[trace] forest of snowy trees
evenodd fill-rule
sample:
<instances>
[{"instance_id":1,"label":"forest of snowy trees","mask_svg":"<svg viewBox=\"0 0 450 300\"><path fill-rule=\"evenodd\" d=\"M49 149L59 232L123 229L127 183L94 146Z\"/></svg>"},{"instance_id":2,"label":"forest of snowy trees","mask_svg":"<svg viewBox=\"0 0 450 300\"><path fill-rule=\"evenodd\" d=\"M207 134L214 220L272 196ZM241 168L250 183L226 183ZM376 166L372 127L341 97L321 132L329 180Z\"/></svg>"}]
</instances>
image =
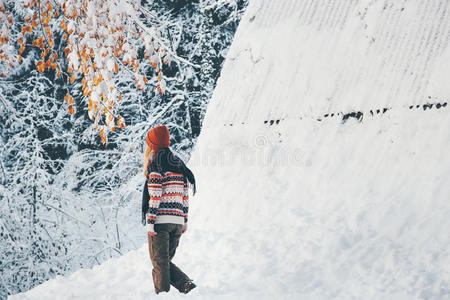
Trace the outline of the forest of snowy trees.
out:
<instances>
[{"instance_id":1,"label":"forest of snowy trees","mask_svg":"<svg viewBox=\"0 0 450 300\"><path fill-rule=\"evenodd\" d=\"M199 134L203 117L227 51L246 5L246 0L224 0L216 1L198 0L142 1L139 7L136 23L156 30L160 49L165 45L164 54L171 53L170 60L161 65L162 73L149 66L141 68L142 78L149 78L146 87L136 87L136 74L126 68L121 68L111 80L121 96L115 108L123 119L125 128L111 128L106 107L104 118L93 122L85 90L86 84L81 76L73 77L57 72L71 67L71 59L62 59L68 42L77 46L77 40L66 38L64 29L59 26L61 17L46 20L47 35L51 33L52 54L58 63L41 70L39 62L46 54L33 42L39 39L39 31L29 33L26 41L14 43L13 36L17 37L30 20L31 1L0 0L0 25L2 37L0 45L1 66L0 95L0 300L8 295L27 290L49 278L89 267L138 247L141 243L139 203L142 183L142 158L144 137L149 128L159 124L167 124L171 133L171 148L187 162ZM40 7L44 1L48 5L38 11L42 13L75 3L100 5L117 4L125 0L91 1L87 0L36 1ZM148 49L136 41L135 48L138 61L144 58ZM109 131L106 144L103 135L98 133L99 125Z\"/></svg>"}]
</instances>

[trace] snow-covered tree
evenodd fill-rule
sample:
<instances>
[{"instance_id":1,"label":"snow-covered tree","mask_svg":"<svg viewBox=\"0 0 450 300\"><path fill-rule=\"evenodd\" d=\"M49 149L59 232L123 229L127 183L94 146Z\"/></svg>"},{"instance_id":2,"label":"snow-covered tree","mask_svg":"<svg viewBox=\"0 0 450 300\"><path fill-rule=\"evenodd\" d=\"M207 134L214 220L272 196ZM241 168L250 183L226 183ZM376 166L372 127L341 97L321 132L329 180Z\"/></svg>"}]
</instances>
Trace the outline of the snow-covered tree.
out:
<instances>
[{"instance_id":1,"label":"snow-covered tree","mask_svg":"<svg viewBox=\"0 0 450 300\"><path fill-rule=\"evenodd\" d=\"M63 164L63 159L67 155L66 140L71 135L64 131L64 124L68 122L62 102L57 100L58 89L47 78L40 76L36 71L32 71L24 78L3 83L0 88L2 147L0 152L2 169L2 196L0 204L1 219L0 236L2 246L0 250L0 279L7 292L27 289L47 278L63 272L67 269L68 262L63 258L67 255L69 235L64 228L61 217L62 210L59 204L59 191L53 189L53 180Z\"/></svg>"}]
</instances>

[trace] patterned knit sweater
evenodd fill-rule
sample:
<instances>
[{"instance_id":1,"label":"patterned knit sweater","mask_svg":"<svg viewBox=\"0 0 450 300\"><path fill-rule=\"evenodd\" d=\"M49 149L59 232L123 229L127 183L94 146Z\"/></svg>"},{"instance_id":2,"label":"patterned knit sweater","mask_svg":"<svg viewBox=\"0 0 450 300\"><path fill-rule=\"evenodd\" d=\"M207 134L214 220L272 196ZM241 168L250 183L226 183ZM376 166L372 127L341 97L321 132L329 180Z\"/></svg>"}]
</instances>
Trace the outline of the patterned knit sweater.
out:
<instances>
[{"instance_id":1,"label":"patterned knit sweater","mask_svg":"<svg viewBox=\"0 0 450 300\"><path fill-rule=\"evenodd\" d=\"M188 188L188 184L184 182L183 174L167 171L162 174L157 171L156 167L152 164L150 164L147 177L147 182L149 197L149 208L146 215L147 221L147 232L154 232L154 224L163 223L181 224L187 227L189 203Z\"/></svg>"}]
</instances>

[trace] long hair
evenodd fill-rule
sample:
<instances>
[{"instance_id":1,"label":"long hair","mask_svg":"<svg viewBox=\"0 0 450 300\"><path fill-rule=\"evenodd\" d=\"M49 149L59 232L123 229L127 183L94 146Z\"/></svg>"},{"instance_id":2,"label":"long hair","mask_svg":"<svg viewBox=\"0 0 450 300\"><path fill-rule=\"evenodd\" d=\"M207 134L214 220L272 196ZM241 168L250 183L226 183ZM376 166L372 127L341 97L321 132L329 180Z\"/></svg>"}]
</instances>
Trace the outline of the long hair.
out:
<instances>
[{"instance_id":1,"label":"long hair","mask_svg":"<svg viewBox=\"0 0 450 300\"><path fill-rule=\"evenodd\" d=\"M146 146L144 154L143 174L145 178L147 178L148 166L151 161L154 157L156 153L156 152L147 145Z\"/></svg>"}]
</instances>

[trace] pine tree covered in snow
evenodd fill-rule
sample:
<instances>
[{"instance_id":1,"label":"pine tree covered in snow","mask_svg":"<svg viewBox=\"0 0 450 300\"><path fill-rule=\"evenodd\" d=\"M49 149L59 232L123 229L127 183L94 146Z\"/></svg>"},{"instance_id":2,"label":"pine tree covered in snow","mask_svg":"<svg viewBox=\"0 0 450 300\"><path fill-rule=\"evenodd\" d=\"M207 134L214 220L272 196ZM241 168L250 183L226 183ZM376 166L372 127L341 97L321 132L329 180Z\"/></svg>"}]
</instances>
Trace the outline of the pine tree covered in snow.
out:
<instances>
[{"instance_id":1,"label":"pine tree covered in snow","mask_svg":"<svg viewBox=\"0 0 450 300\"><path fill-rule=\"evenodd\" d=\"M58 274L66 274L80 267L88 267L136 248L140 243L139 209L140 191L143 178L141 172L143 138L150 127L163 123L170 127L172 149L187 160L199 133L206 106L220 72L220 68L247 1L219 1L209 4L208 13L204 10L205 1L141 1L140 18L146 26L156 26L161 37L174 55L161 76L166 86L163 95L154 88L162 80L151 66L142 67L142 71L149 81L148 87L136 88L136 75L124 69L118 72L114 82L121 99L117 104L117 110L125 120L127 126L108 133L108 146L103 145L95 127L108 126L104 121L94 124L90 119L81 76L67 82L68 74L57 75L58 69L40 69L36 65L42 54L31 45L31 35L21 54L22 63L14 67L6 66L4 78L0 80L0 196L0 297L26 290ZM10 34L18 34L25 23L26 10L21 2L5 1L2 5L9 8L6 18L11 16L15 19L8 27ZM53 35L57 56L64 57L65 42L63 30L57 29ZM9 41L1 48L13 52L22 45L14 45ZM71 61L59 61L61 69L66 70ZM146 54L140 49L136 56L142 57ZM75 109L68 114L68 106L73 105ZM67 93L72 100L64 99Z\"/></svg>"}]
</instances>

